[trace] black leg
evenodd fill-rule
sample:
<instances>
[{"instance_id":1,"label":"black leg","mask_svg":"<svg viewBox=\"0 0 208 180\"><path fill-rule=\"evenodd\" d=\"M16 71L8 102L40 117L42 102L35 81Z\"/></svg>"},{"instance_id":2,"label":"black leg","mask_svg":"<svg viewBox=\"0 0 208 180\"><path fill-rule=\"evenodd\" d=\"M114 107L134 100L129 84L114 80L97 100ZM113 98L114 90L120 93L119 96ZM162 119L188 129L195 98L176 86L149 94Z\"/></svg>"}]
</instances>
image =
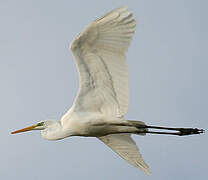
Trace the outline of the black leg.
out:
<instances>
[{"instance_id":1,"label":"black leg","mask_svg":"<svg viewBox=\"0 0 208 180\"><path fill-rule=\"evenodd\" d=\"M194 132L179 132L181 131L177 132L159 132L149 131L144 132L147 133L154 134L158 134L173 135L183 136L197 134L204 133L202 132L196 132L198 133Z\"/></svg>"},{"instance_id":2,"label":"black leg","mask_svg":"<svg viewBox=\"0 0 208 180\"><path fill-rule=\"evenodd\" d=\"M188 135L199 134L204 133L204 130L203 129L191 128L174 128L166 127L154 126L150 126L146 125L148 126L141 126L137 127L138 129L142 128L155 129L160 129L164 130L179 131L177 132L159 132L149 131L149 130L144 133L159 134L175 135L182 136Z\"/></svg>"},{"instance_id":3,"label":"black leg","mask_svg":"<svg viewBox=\"0 0 208 180\"><path fill-rule=\"evenodd\" d=\"M160 132L148 131L144 132L147 133L154 134L158 134L171 135L176 135L180 136L179 132Z\"/></svg>"}]
</instances>

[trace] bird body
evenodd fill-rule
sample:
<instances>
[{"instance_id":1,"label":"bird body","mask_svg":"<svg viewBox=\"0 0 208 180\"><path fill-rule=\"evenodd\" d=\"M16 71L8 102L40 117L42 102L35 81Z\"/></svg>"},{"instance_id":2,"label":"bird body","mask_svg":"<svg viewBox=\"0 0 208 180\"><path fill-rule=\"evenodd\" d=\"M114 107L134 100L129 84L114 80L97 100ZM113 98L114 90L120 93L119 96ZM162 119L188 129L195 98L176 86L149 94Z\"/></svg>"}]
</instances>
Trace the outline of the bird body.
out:
<instances>
[{"instance_id":1,"label":"bird body","mask_svg":"<svg viewBox=\"0 0 208 180\"><path fill-rule=\"evenodd\" d=\"M88 25L73 41L70 48L74 57L78 71L80 84L79 91L73 105L65 115L58 121L52 120L42 121L35 125L19 130L12 132L12 134L33 130L41 130L42 137L49 140L57 140L72 136L78 136L95 137L104 143L129 163L142 170L149 175L151 172L148 165L144 161L135 142L131 137L131 134L144 135L147 133L177 135L181 136L186 135L203 133L203 130L188 128L172 128L153 126L147 126L143 121L133 121L125 119L125 115L128 110L128 71L126 59L126 53L136 28L136 22L131 12L124 6L110 12ZM149 131L149 128L167 130L174 130L179 132L159 132Z\"/></svg>"},{"instance_id":2,"label":"bird body","mask_svg":"<svg viewBox=\"0 0 208 180\"><path fill-rule=\"evenodd\" d=\"M143 128L139 129L132 125L129 121L122 118L119 118L107 117L98 113L88 113L82 112L76 113L75 111L63 116L61 120L62 121L50 120L44 122L47 127L41 131L43 138L47 139L48 140L56 140L65 138L71 136L77 136L96 137L105 136L105 135L121 133L135 133L143 135L142 133L144 133L144 129ZM137 120L137 125L141 124L142 125L146 125L142 122Z\"/></svg>"}]
</instances>

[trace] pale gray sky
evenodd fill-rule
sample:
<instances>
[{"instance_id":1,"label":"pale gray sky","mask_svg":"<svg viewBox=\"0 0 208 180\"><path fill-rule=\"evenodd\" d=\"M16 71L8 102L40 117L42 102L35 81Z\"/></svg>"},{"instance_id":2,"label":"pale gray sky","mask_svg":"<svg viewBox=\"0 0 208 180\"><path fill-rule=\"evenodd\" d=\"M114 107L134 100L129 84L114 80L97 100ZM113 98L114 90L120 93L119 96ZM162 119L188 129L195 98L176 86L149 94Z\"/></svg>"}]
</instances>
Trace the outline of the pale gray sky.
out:
<instances>
[{"instance_id":1,"label":"pale gray sky","mask_svg":"<svg viewBox=\"0 0 208 180\"><path fill-rule=\"evenodd\" d=\"M65 0L60 1L40 0L33 1L29 0L14 1L10 0L0 0L0 19L1 25L0 32L0 72L1 90L0 97L1 119L0 178L6 180L14 179L33 180L45 179L49 180L66 179L126 180L127 179L182 180L186 178L190 180L207 178L208 145L207 134L187 137L175 137L154 135L142 137L134 136L144 158L151 168L152 174L149 178L140 171L128 164L114 153L106 146L94 138L86 138L74 137L55 142L46 141L42 139L39 132L34 132L15 135L9 135L12 130L24 127L45 119L59 119L72 104L78 88L78 77L69 47L70 42L81 30L93 20L113 9L125 4L134 14L137 21L137 30L127 55L129 67L130 81L130 105L127 119L144 120L147 124L183 127L197 127L207 129L208 125L207 115L208 99L208 58L207 49L208 15L207 11L208 5L207 0L146 0L124 1L114 0L104 1L90 0L86 1L80 0L73 1Z\"/></svg>"}]
</instances>

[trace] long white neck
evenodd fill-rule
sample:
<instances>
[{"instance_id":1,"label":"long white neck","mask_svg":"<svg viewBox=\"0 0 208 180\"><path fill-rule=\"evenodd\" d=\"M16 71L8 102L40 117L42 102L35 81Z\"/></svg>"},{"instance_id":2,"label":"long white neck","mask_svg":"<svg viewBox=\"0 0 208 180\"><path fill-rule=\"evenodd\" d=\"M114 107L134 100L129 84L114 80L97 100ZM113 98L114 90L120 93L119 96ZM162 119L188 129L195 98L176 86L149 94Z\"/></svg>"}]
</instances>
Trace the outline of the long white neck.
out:
<instances>
[{"instance_id":1,"label":"long white neck","mask_svg":"<svg viewBox=\"0 0 208 180\"><path fill-rule=\"evenodd\" d=\"M70 132L69 131L65 131L60 121L50 120L51 121L46 121L46 125L45 129L41 131L41 134L44 139L51 140L58 140L71 136Z\"/></svg>"}]
</instances>

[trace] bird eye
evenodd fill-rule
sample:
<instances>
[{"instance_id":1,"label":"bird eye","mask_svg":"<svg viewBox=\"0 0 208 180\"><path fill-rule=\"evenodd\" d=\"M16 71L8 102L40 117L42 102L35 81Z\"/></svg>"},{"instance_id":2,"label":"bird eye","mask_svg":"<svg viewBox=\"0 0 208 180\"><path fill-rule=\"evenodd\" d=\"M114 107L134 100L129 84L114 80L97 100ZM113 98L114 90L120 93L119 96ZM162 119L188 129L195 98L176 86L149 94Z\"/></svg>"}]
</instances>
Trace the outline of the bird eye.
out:
<instances>
[{"instance_id":1,"label":"bird eye","mask_svg":"<svg viewBox=\"0 0 208 180\"><path fill-rule=\"evenodd\" d=\"M36 125L38 126L43 126L44 124L44 122L41 122Z\"/></svg>"}]
</instances>

